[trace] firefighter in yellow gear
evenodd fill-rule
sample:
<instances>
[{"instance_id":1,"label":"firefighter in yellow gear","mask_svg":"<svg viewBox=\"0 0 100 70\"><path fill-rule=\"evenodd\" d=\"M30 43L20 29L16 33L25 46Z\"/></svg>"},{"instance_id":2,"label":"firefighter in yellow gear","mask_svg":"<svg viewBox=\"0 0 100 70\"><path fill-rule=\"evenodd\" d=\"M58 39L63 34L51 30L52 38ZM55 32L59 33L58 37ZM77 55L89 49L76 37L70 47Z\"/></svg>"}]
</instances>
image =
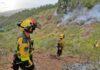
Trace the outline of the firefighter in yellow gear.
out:
<instances>
[{"instance_id":1,"label":"firefighter in yellow gear","mask_svg":"<svg viewBox=\"0 0 100 70\"><path fill-rule=\"evenodd\" d=\"M100 47L100 40L97 40L95 44L95 47L98 48Z\"/></svg>"},{"instance_id":2,"label":"firefighter in yellow gear","mask_svg":"<svg viewBox=\"0 0 100 70\"><path fill-rule=\"evenodd\" d=\"M64 34L60 34L59 37L59 39L57 45L57 56L61 56L62 55L62 51L64 46L64 36L65 38Z\"/></svg>"},{"instance_id":3,"label":"firefighter in yellow gear","mask_svg":"<svg viewBox=\"0 0 100 70\"><path fill-rule=\"evenodd\" d=\"M33 42L30 37L30 34L33 33L34 30L38 27L38 23L36 22L34 18L29 18L23 21L21 21L17 24L18 26L21 30L23 32L21 36L19 37L18 38L17 44L18 44L17 48L16 49L16 53L14 54L13 67L12 65L13 70L19 70L19 66L22 70L34 70L35 67L32 59L32 50L34 49L33 44Z\"/></svg>"}]
</instances>

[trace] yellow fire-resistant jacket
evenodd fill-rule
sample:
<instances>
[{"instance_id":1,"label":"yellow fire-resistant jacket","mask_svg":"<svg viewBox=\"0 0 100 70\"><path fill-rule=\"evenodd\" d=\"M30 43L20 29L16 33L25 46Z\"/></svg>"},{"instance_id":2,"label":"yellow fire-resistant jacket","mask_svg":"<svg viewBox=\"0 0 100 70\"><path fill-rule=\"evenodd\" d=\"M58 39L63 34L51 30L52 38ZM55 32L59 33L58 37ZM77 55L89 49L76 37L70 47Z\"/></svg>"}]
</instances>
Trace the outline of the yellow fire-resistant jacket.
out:
<instances>
[{"instance_id":1,"label":"yellow fire-resistant jacket","mask_svg":"<svg viewBox=\"0 0 100 70\"><path fill-rule=\"evenodd\" d=\"M30 38L27 38L24 33L23 35L19 37L17 42L18 42L17 52L18 56L21 60L21 61L25 61L30 60L31 49L32 45L31 47L31 42Z\"/></svg>"},{"instance_id":2,"label":"yellow fire-resistant jacket","mask_svg":"<svg viewBox=\"0 0 100 70\"><path fill-rule=\"evenodd\" d=\"M64 45L64 39L59 39L58 41L58 45L61 47L65 46Z\"/></svg>"}]
</instances>

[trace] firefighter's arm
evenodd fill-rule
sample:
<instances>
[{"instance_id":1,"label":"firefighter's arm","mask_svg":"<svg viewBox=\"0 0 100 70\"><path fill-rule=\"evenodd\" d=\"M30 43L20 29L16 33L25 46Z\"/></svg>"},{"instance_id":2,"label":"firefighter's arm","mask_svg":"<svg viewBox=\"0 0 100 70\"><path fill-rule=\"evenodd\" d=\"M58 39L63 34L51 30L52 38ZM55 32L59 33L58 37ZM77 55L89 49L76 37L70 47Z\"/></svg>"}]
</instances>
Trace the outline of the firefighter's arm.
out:
<instances>
[{"instance_id":1,"label":"firefighter's arm","mask_svg":"<svg viewBox=\"0 0 100 70\"><path fill-rule=\"evenodd\" d=\"M22 38L19 37L17 43L18 44L17 49L17 54L19 54L19 47L21 46L18 46L22 44Z\"/></svg>"},{"instance_id":2,"label":"firefighter's arm","mask_svg":"<svg viewBox=\"0 0 100 70\"><path fill-rule=\"evenodd\" d=\"M29 67L32 66L32 62L33 61L29 60Z\"/></svg>"}]
</instances>

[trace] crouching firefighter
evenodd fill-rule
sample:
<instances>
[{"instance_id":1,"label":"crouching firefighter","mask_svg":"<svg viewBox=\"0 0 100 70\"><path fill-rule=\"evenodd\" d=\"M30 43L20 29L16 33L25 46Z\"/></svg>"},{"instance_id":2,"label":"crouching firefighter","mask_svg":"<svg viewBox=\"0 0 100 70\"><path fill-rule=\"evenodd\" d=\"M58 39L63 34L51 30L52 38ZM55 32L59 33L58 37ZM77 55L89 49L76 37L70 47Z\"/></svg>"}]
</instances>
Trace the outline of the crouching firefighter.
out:
<instances>
[{"instance_id":1,"label":"crouching firefighter","mask_svg":"<svg viewBox=\"0 0 100 70\"><path fill-rule=\"evenodd\" d=\"M59 39L57 45L57 55L58 57L62 55L62 53L64 45L64 34L60 34L59 37Z\"/></svg>"},{"instance_id":2,"label":"crouching firefighter","mask_svg":"<svg viewBox=\"0 0 100 70\"><path fill-rule=\"evenodd\" d=\"M19 70L19 66L22 70L34 70L35 67L32 59L32 51L34 48L33 47L33 43L30 37L30 33L31 35L35 29L35 28L39 28L38 24L33 18L29 18L25 20L20 22L17 24L21 31L22 31L22 35L19 37L18 38L18 42L17 40L18 45L16 49L16 52L15 52L13 61L12 66L13 70Z\"/></svg>"},{"instance_id":3,"label":"crouching firefighter","mask_svg":"<svg viewBox=\"0 0 100 70\"><path fill-rule=\"evenodd\" d=\"M96 43L94 45L95 48L100 48L100 40L96 40Z\"/></svg>"}]
</instances>

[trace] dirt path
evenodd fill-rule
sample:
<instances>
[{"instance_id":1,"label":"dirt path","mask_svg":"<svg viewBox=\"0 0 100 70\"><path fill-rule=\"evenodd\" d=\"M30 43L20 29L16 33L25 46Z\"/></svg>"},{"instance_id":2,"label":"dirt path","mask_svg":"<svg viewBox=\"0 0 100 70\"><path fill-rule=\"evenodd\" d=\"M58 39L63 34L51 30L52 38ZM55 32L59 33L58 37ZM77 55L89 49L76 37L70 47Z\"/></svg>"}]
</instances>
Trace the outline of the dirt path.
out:
<instances>
[{"instance_id":1,"label":"dirt path","mask_svg":"<svg viewBox=\"0 0 100 70\"><path fill-rule=\"evenodd\" d=\"M62 70L63 65L66 64L71 64L79 62L79 58L78 57L66 56L58 58L57 59L56 55L51 55L51 54L40 51L36 51L35 53L34 51L33 59L37 70ZM6 62L1 64L0 65L0 70L13 70L9 67L11 67L11 64L12 60L11 62L12 58L12 54L10 54L6 57L4 57L1 59L0 60L1 61L3 62L4 61ZM7 57L7 62L4 60L6 60Z\"/></svg>"},{"instance_id":2,"label":"dirt path","mask_svg":"<svg viewBox=\"0 0 100 70\"><path fill-rule=\"evenodd\" d=\"M72 57L68 56L57 58L56 55L51 55L48 53L40 52L36 52L34 56L34 61L36 62L37 70L61 70L64 64L68 64L66 63L70 64L78 62L80 60L76 57Z\"/></svg>"}]
</instances>

